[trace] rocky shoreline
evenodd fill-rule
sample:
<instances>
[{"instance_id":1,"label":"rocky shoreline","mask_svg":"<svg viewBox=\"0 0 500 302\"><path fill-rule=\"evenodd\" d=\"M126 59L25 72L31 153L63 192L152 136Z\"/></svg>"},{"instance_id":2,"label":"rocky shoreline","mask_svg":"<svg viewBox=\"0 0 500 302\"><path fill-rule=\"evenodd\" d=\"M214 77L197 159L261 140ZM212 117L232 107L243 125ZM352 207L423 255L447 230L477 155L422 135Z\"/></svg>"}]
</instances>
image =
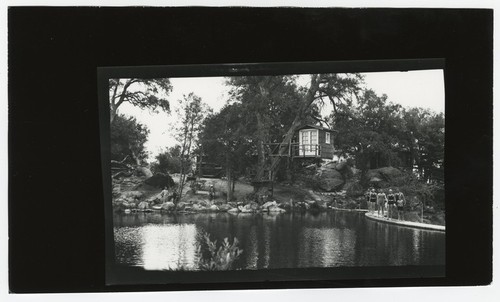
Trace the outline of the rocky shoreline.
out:
<instances>
[{"instance_id":1,"label":"rocky shoreline","mask_svg":"<svg viewBox=\"0 0 500 302\"><path fill-rule=\"evenodd\" d=\"M158 212L181 213L216 213L225 212L234 214L241 213L281 213L293 211L325 211L335 209L332 205L326 203L322 204L318 201L307 201L280 203L276 201L269 201L262 204L255 202L243 203L245 202L232 202L226 203L205 201L201 201L192 203L188 202L180 202L175 204L171 201L159 204L142 201L138 203L130 202L124 202L114 207L114 211L127 213L136 212Z\"/></svg>"}]
</instances>

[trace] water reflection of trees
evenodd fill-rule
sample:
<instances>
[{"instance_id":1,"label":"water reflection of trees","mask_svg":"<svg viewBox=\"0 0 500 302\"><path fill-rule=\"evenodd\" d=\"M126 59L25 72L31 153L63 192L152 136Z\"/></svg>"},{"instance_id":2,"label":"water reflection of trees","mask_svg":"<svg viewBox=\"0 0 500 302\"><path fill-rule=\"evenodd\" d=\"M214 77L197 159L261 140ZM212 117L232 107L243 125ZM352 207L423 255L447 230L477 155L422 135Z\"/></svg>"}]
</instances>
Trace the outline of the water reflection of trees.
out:
<instances>
[{"instance_id":1,"label":"water reflection of trees","mask_svg":"<svg viewBox=\"0 0 500 302\"><path fill-rule=\"evenodd\" d=\"M131 259L144 267L143 258L157 259L147 265L151 267L165 267L167 263L189 263L194 257L194 249L199 239L196 233L207 232L213 240L220 242L226 238L238 238L243 253L234 265L238 268L252 269L271 268L317 267L331 266L398 265L444 264L444 234L436 232L423 231L389 225L366 220L363 214L342 212L314 213L261 214L233 215L225 213L173 215L156 213L121 215L115 218L115 225L120 226L117 230L124 229L130 231L129 238L120 235L117 245L117 259ZM141 235L132 229L139 228L149 230ZM166 255L158 256L161 249ZM173 227L168 231L164 226ZM146 256L140 255L146 251ZM162 227L157 230L153 227Z\"/></svg>"},{"instance_id":2,"label":"water reflection of trees","mask_svg":"<svg viewBox=\"0 0 500 302\"><path fill-rule=\"evenodd\" d=\"M444 265L445 261L445 242L443 233L402 227L366 220L365 220L359 228L355 250L356 257L355 264L363 266L369 265L374 266L388 265L392 266L409 265Z\"/></svg>"}]
</instances>

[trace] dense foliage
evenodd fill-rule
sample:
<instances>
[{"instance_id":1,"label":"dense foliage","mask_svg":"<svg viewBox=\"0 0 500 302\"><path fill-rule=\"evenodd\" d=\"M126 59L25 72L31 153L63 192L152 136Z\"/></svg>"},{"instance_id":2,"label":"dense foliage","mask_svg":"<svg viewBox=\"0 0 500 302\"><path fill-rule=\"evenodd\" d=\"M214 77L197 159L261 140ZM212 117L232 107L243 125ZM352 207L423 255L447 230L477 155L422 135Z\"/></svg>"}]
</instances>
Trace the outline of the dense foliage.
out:
<instances>
[{"instance_id":1,"label":"dense foliage","mask_svg":"<svg viewBox=\"0 0 500 302\"><path fill-rule=\"evenodd\" d=\"M354 158L359 169L366 170L387 166L402 167L412 170L415 166L422 178L429 180L442 180L444 159L444 115L434 113L429 110L420 108L404 108L400 105L387 102L387 95L378 96L371 90L365 90L356 104L330 116L331 121L338 133L336 141L336 147L344 156Z\"/></svg>"},{"instance_id":2,"label":"dense foliage","mask_svg":"<svg viewBox=\"0 0 500 302\"><path fill-rule=\"evenodd\" d=\"M148 157L144 145L147 140L149 132L148 128L144 125L140 124L134 117L127 117L123 115L117 115L114 122L111 124L110 135L110 139L111 143L110 148L112 160L123 161L126 163L136 164Z\"/></svg>"},{"instance_id":3,"label":"dense foliage","mask_svg":"<svg viewBox=\"0 0 500 302\"><path fill-rule=\"evenodd\" d=\"M440 200L443 191L444 151L444 115L421 108L408 108L389 102L386 95L378 95L372 90L363 88L363 77L358 74L314 74L307 76L252 76L230 77L225 80L229 90L229 99L219 112L213 113L199 97L191 93L180 99L177 113L179 123L172 129L179 144L157 155L151 167L156 173L181 173L179 190L183 189L187 174L195 172L195 165L205 160L222 168L228 180L227 198L230 202L235 180L243 176L252 179L254 183L264 183L268 178L280 180L289 175L293 166L287 156L280 156L289 152L288 147L300 127L309 124L317 124L336 130L335 145L338 155L349 160L363 173L371 169L383 167L397 167L407 171L409 176L400 186L410 194L418 195L421 200ZM113 160L140 164L147 156L144 147L149 131L133 118L119 115L116 110L124 101L144 109L170 111L170 104L166 99L172 88L169 79L124 79L110 80L111 138L111 151ZM332 113L324 117L326 109Z\"/></svg>"},{"instance_id":4,"label":"dense foliage","mask_svg":"<svg viewBox=\"0 0 500 302\"><path fill-rule=\"evenodd\" d=\"M181 148L179 144L173 147L169 147L166 151L160 153L156 156L151 168L154 173L165 173L169 174L174 173L180 173L181 169L181 161L180 156Z\"/></svg>"}]
</instances>

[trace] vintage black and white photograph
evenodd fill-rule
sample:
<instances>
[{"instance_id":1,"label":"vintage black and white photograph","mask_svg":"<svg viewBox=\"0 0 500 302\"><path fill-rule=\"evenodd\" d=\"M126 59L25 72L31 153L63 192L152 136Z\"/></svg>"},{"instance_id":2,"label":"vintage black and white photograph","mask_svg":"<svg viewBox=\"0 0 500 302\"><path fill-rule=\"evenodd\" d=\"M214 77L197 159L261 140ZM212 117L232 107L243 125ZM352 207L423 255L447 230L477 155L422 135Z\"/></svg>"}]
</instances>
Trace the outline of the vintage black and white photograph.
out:
<instances>
[{"instance_id":1,"label":"vintage black and white photograph","mask_svg":"<svg viewBox=\"0 0 500 302\"><path fill-rule=\"evenodd\" d=\"M445 266L444 136L445 132L443 71L437 69L400 72L338 73L255 76L140 78L109 78L110 156L114 260L116 264L155 271L204 271L386 266Z\"/></svg>"}]
</instances>

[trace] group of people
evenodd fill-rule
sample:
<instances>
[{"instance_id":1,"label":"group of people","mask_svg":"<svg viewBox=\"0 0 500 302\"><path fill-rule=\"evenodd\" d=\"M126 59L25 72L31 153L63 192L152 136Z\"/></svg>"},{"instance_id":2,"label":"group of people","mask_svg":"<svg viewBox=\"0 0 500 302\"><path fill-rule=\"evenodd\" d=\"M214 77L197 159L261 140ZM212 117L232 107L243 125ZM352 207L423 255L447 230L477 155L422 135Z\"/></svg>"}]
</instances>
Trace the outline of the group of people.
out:
<instances>
[{"instance_id":1,"label":"group of people","mask_svg":"<svg viewBox=\"0 0 500 302\"><path fill-rule=\"evenodd\" d=\"M369 212L373 213L377 212L378 215L383 217L392 218L394 214L394 210L397 210L397 214L399 221L404 217L404 213L405 197L402 192L395 192L391 189L387 190L387 195L382 189L375 190L374 188L370 188L365 194Z\"/></svg>"}]
</instances>

